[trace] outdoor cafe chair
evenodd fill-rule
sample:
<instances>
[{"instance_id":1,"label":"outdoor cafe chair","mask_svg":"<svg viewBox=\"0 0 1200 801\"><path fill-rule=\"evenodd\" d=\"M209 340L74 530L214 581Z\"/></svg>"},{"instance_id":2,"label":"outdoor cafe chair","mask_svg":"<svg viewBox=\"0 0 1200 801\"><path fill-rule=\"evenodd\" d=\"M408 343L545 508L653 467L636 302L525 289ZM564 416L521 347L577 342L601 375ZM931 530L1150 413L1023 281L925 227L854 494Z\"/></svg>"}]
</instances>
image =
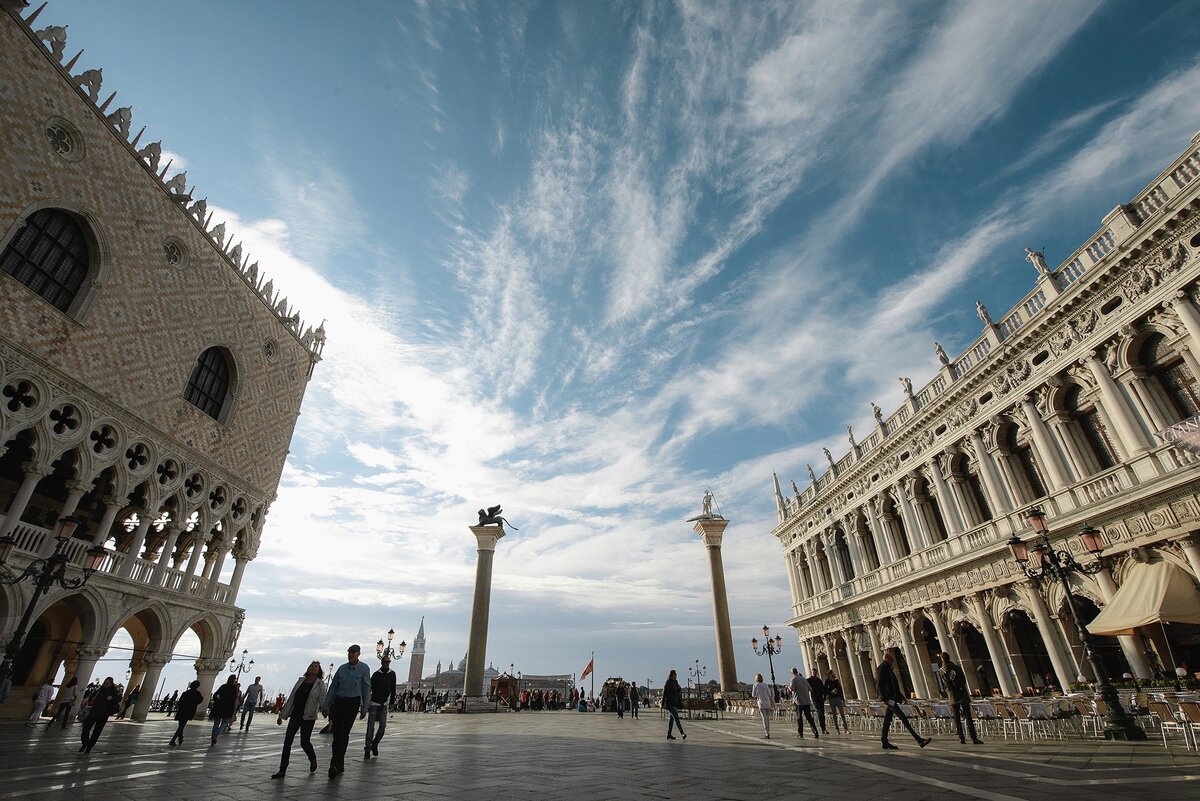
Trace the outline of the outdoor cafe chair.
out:
<instances>
[{"instance_id":1,"label":"outdoor cafe chair","mask_svg":"<svg viewBox=\"0 0 1200 801\"><path fill-rule=\"evenodd\" d=\"M1162 737L1164 748L1168 748L1167 736L1169 732L1179 732L1183 737L1185 748L1190 749L1188 726L1181 722L1172 708L1164 701L1149 701L1149 708L1152 715L1158 719L1158 723Z\"/></svg>"},{"instance_id":2,"label":"outdoor cafe chair","mask_svg":"<svg viewBox=\"0 0 1200 801\"><path fill-rule=\"evenodd\" d=\"M1198 735L1200 735L1200 702L1194 701L1181 701L1179 704L1180 710L1187 732L1191 737L1193 747L1200 751L1200 741L1198 741Z\"/></svg>"}]
</instances>

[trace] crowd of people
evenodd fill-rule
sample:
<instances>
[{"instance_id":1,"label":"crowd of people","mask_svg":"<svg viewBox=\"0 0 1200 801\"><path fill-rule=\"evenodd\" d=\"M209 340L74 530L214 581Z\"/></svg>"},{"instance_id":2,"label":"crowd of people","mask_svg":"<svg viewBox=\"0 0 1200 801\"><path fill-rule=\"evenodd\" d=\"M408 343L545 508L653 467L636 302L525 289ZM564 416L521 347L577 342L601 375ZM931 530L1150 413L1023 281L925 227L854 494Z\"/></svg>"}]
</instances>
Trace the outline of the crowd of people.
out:
<instances>
[{"instance_id":1,"label":"crowd of people","mask_svg":"<svg viewBox=\"0 0 1200 801\"><path fill-rule=\"evenodd\" d=\"M764 683L762 674L757 674L752 694L758 706L765 737L770 738L772 717L779 704L791 702L797 725L796 737L803 739L806 721L813 737L828 735L826 710L837 734L850 734L843 688L836 673L830 670L823 679L815 668L807 679L792 667L790 682L776 698L773 689ZM887 750L899 749L889 738L893 720L898 719L920 748L925 748L932 738L922 737L916 732L902 707L906 700L896 675L894 655L888 650L876 671L875 687L878 700L886 705L880 733L882 749ZM939 676L953 714L960 743L966 744L968 734L972 744L980 744L971 711L971 696L961 667L954 662L947 652L939 654Z\"/></svg>"},{"instance_id":2,"label":"crowd of people","mask_svg":"<svg viewBox=\"0 0 1200 801\"><path fill-rule=\"evenodd\" d=\"M345 759L355 718L368 721L363 746L364 761L378 756L390 712L425 711L436 707L435 693L397 691L397 678L386 657L374 672L360 659L361 649L354 644L347 649L347 661L327 678L320 662L314 659L286 695L280 692L268 706L260 676L243 690L235 673L214 691L207 707L211 723L210 746L215 746L222 735L229 733L240 709L239 731L249 731L257 710L273 708L278 726L287 722L279 768L272 778L285 778L297 733L311 773L319 768L311 737L319 716L330 721L323 731L333 735L328 777L334 780L345 771ZM780 692L758 673L750 693L759 710L764 736L770 739L772 718L781 705L794 707L798 738L804 738L806 721L814 739L829 734L827 723L839 734L850 734L843 688L834 670L822 677L815 668L807 679L794 667L789 682ZM66 728L73 718L82 722L80 753L90 754L111 716L124 717L137 701L141 688L135 687L127 693L111 676L80 689L74 678L59 686L46 681L35 694L27 727L38 723L52 701L58 705L51 722ZM585 691L573 688L567 696L556 690L527 689L519 694L516 708L539 710L577 709L582 712L599 709L636 719L649 697L636 683L611 678L590 700ZM895 658L889 650L875 673L877 699L887 704L879 735L885 751L899 748L888 739L893 720L897 718L921 749L932 741L917 734L902 707L905 699L896 675ZM971 697L960 666L945 651L939 655L939 675L954 716L960 743L980 744L971 711ZM203 717L204 700L199 681L192 681L185 690L163 698L159 708L178 723L167 747L183 745L188 722ZM685 704L676 671L671 669L662 689L660 704L668 719L667 740L687 739L679 713Z\"/></svg>"}]
</instances>

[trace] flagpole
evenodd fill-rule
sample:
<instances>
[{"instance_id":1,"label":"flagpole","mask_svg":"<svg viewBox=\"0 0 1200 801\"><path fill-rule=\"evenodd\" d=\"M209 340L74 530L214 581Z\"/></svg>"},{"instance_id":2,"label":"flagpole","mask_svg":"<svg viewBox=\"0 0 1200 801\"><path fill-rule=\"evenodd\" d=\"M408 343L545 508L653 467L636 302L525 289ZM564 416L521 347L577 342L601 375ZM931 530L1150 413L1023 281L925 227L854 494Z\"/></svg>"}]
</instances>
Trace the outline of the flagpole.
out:
<instances>
[{"instance_id":1,"label":"flagpole","mask_svg":"<svg viewBox=\"0 0 1200 801\"><path fill-rule=\"evenodd\" d=\"M593 700L595 699L594 684L595 677L594 660L594 651L591 651L591 657L590 664L592 665L591 676L591 693Z\"/></svg>"}]
</instances>

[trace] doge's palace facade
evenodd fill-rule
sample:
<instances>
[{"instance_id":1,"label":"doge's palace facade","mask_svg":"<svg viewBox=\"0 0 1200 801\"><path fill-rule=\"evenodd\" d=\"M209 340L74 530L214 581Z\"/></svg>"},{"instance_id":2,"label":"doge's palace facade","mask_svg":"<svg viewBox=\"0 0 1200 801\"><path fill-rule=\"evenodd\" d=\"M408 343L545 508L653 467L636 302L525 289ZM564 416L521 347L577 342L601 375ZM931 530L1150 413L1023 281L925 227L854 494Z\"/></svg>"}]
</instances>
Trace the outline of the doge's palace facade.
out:
<instances>
[{"instance_id":1,"label":"doge's palace facade","mask_svg":"<svg viewBox=\"0 0 1200 801\"><path fill-rule=\"evenodd\" d=\"M89 68L67 48L67 27L47 23L45 10L6 0L0 6L0 534L15 537L16 548L6 567L10 576L54 550L53 523L71 513L85 521L65 547L76 565L93 544L109 548L105 560L86 586L73 592L56 589L39 599L24 646L13 662L14 698L64 670L84 684L95 675L122 678L128 657L129 686L144 686L134 717L143 720L163 669L185 631L195 631L202 651L195 665L205 696L238 639L243 613L235 604L245 568L255 558L309 378L324 346L324 330L305 327L297 314L195 195L184 174L168 175L161 144L134 127L132 107L117 107L99 68ZM31 581L0 585L0 636L7 643L31 598ZM105 652L121 628L133 638L133 652Z\"/></svg>"},{"instance_id":2,"label":"doge's palace facade","mask_svg":"<svg viewBox=\"0 0 1200 801\"><path fill-rule=\"evenodd\" d=\"M793 481L787 498L775 478L778 524L773 532L783 547L793 606L791 619L809 666L836 670L860 698L875 697L872 677L885 649L895 649L908 692L937 696L936 653L945 649L965 665L971 687L985 694L1093 679L1060 587L1032 585L1010 557L1006 542L1015 532L1028 540L1025 512L1035 504L1046 511L1056 547L1068 547L1085 561L1076 536L1086 524L1104 531L1106 569L1093 577L1076 574L1071 578L1086 623L1119 591L1132 563L1161 562L1195 580L1200 574L1200 471L1195 454L1157 439L1154 433L1200 412L1200 291L1200 134L1142 193L1105 216L1101 229L1055 270L1030 250L1037 285L1010 312L994 321L982 303L978 307L983 335L956 359L937 349L943 367L930 383L916 390L903 378L904 402L890 417L875 407L876 427L838 460L829 455L829 468L801 492ZM1112 675L1160 676L1182 662L1200 664L1200 627L1174 624L1141 628L1137 635L1099 638L1101 657Z\"/></svg>"}]
</instances>

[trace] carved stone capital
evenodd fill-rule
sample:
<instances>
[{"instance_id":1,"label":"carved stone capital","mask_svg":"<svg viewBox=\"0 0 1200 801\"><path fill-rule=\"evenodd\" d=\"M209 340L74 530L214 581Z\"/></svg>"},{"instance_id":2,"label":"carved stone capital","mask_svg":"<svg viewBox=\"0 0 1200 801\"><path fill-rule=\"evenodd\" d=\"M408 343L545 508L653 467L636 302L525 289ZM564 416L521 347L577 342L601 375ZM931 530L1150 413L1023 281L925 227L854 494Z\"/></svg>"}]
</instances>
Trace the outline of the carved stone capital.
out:
<instances>
[{"instance_id":1,"label":"carved stone capital","mask_svg":"<svg viewBox=\"0 0 1200 801\"><path fill-rule=\"evenodd\" d=\"M79 646L76 650L76 657L80 660L100 660L107 652L109 648L98 646Z\"/></svg>"},{"instance_id":2,"label":"carved stone capital","mask_svg":"<svg viewBox=\"0 0 1200 801\"><path fill-rule=\"evenodd\" d=\"M221 672L225 668L226 660L214 658L200 658L195 661L195 669L198 674L211 674L215 675Z\"/></svg>"}]
</instances>

